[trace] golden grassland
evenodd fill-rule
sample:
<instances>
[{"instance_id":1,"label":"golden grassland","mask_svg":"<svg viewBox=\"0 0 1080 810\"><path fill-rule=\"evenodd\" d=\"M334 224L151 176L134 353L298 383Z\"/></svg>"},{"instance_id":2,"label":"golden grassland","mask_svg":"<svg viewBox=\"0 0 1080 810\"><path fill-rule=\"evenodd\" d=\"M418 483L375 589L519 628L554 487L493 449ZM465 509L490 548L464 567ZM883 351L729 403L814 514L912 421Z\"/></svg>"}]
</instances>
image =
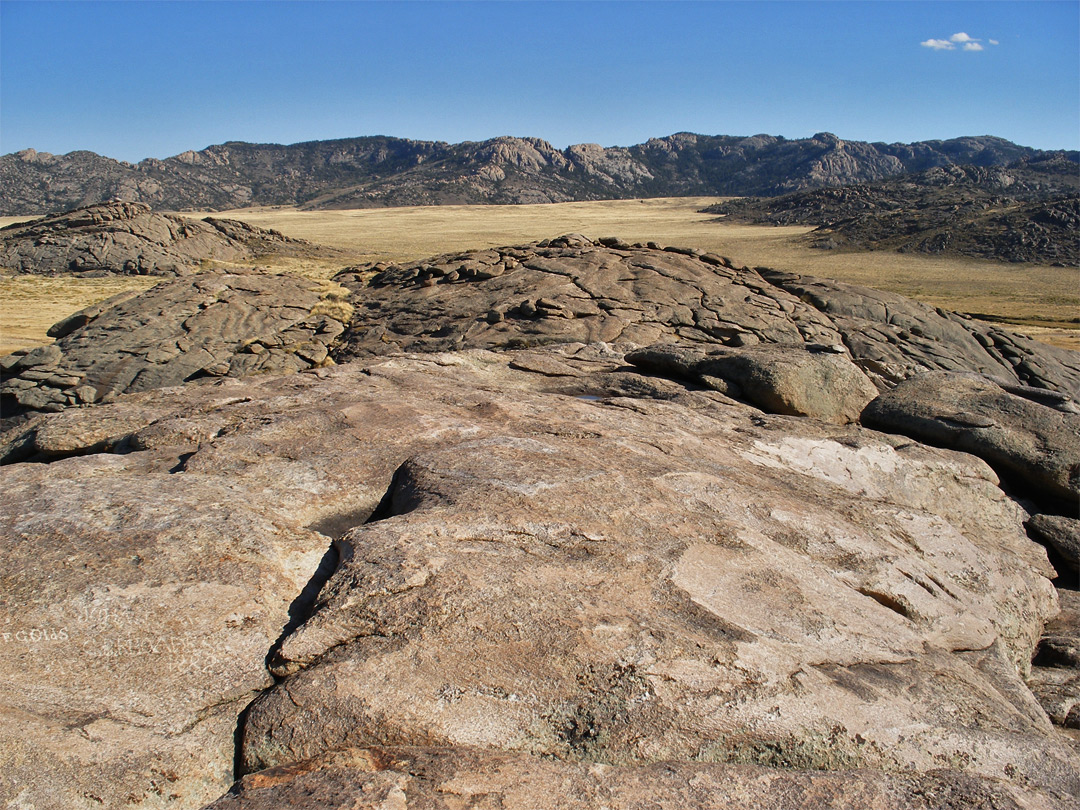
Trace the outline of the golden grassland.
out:
<instances>
[{"instance_id":1,"label":"golden grassland","mask_svg":"<svg viewBox=\"0 0 1080 810\"><path fill-rule=\"evenodd\" d=\"M16 223L27 221L34 218L32 217L15 217L10 216L6 217L0 217L0 229Z\"/></svg>"},{"instance_id":2,"label":"golden grassland","mask_svg":"<svg viewBox=\"0 0 1080 810\"><path fill-rule=\"evenodd\" d=\"M348 263L414 260L441 253L525 243L575 231L590 237L617 236L626 240L695 247L719 253L741 265L770 267L893 291L947 309L979 314L1056 345L1080 350L1080 270L1074 269L884 252L846 252L811 249L799 240L810 228L728 224L698 210L722 198L696 197L511 206L438 206L309 212L280 206L212 213L344 250L347 254L329 259L266 258L259 263L276 270L326 279ZM108 279L17 277L0 279L0 353L48 341L44 332L53 322L75 310L123 290L148 287L161 279L123 277ZM1 226L25 218L0 218ZM200 218L207 213L184 212L185 216Z\"/></svg>"}]
</instances>

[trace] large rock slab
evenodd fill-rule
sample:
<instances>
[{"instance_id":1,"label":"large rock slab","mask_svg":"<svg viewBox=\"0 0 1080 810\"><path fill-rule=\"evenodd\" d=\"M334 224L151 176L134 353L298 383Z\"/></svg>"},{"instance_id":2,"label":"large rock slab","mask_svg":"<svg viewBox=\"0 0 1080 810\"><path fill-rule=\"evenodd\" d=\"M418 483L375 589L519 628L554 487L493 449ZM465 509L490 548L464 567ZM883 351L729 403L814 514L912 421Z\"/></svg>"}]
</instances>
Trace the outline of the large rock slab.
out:
<instances>
[{"instance_id":1,"label":"large rock slab","mask_svg":"<svg viewBox=\"0 0 1080 810\"><path fill-rule=\"evenodd\" d=\"M197 807L214 797L232 778L233 735L238 713L272 681L263 664L266 653L289 621L289 607L318 566L329 540L262 507L249 507L222 478L211 480L171 475L179 460L136 454L70 458L51 465L20 465L4 468L2 604L0 609L0 798L6 805L41 809L138 806Z\"/></svg>"},{"instance_id":2,"label":"large rock slab","mask_svg":"<svg viewBox=\"0 0 1080 810\"><path fill-rule=\"evenodd\" d=\"M1025 537L1020 510L980 460L851 427L765 414L711 391L694 391L634 374L608 346L570 346L505 354L478 351L405 357L126 395L116 403L37 417L4 441L67 443L66 459L3 467L0 509L4 537L2 625L12 638L0 647L0 799L26 807L197 807L227 791L236 762L245 771L297 763L344 746L419 745L452 749L432 768L470 767L467 748L501 750L528 773L540 755L584 779L594 765L615 765L646 793L665 790L660 762L755 764L778 797L817 784L842 807L894 789L889 776L807 776L802 769L911 771L913 783L966 785L960 795L1042 796L1052 806L1077 795L1078 762L1024 684L1031 655L1056 604L1044 550ZM105 434L120 436L125 455L87 454ZM701 780L728 778L705 768Z\"/></svg>"},{"instance_id":3,"label":"large rock slab","mask_svg":"<svg viewBox=\"0 0 1080 810\"><path fill-rule=\"evenodd\" d=\"M875 399L863 413L862 424L881 430L902 433L925 442L969 452L986 460L1003 474L1013 476L1024 488L1046 498L1068 500L1074 504L1080 495L1080 415L1006 390L992 380L968 373L933 372L915 376ZM1043 393L1036 390L1032 394L1037 397Z\"/></svg>"},{"instance_id":4,"label":"large rock slab","mask_svg":"<svg viewBox=\"0 0 1080 810\"><path fill-rule=\"evenodd\" d=\"M0 361L5 414L46 412L99 401L115 393L174 384L194 377L278 372L405 351L446 351L466 348L515 349L569 342L608 342L626 349L662 343L707 353L738 348L723 365L745 382L743 393L764 410L813 415L836 421L850 421L867 390L863 374L881 391L925 370L968 370L991 376L1008 386L1035 386L1065 399L1080 394L1080 356L905 299L862 288L731 266L724 258L693 249L628 244L612 237L594 241L572 235L534 244L443 256L406 266L371 265L342 272L336 278L347 290L317 292L322 301L312 306L315 283L268 274L238 282L233 274L212 273L95 305L62 321L49 330L61 349L44 348ZM830 346L842 356L829 359L820 350ZM815 386L835 392L828 397L817 396ZM834 395L851 388L843 404Z\"/></svg>"},{"instance_id":5,"label":"large rock slab","mask_svg":"<svg viewBox=\"0 0 1080 810\"><path fill-rule=\"evenodd\" d=\"M171 276L191 274L208 261L244 262L266 254L308 254L329 249L287 237L276 231L257 228L242 222L208 217L201 221L170 214L156 214L144 203L118 201L84 207L9 226L0 230L0 266L22 273L53 275L73 273L86 277L114 274Z\"/></svg>"},{"instance_id":6,"label":"large rock slab","mask_svg":"<svg viewBox=\"0 0 1080 810\"><path fill-rule=\"evenodd\" d=\"M26 352L17 352L0 359L0 395L6 419L24 413L57 411L75 405L110 401L121 393L175 385L197 378L294 371L324 364L351 311L337 296L345 291L308 279L256 271L208 272L163 283L141 294L127 293L69 316L49 330L57 342Z\"/></svg>"},{"instance_id":7,"label":"large rock slab","mask_svg":"<svg viewBox=\"0 0 1080 810\"><path fill-rule=\"evenodd\" d=\"M842 424L856 422L866 405L878 395L877 387L850 361L843 346L825 346L818 344L773 344L734 349L715 349L706 353L675 344L660 344L627 354L627 360L638 367L690 380L734 397L743 398L767 412L811 417L825 421Z\"/></svg>"},{"instance_id":8,"label":"large rock slab","mask_svg":"<svg viewBox=\"0 0 1080 810\"><path fill-rule=\"evenodd\" d=\"M1029 554L1018 570L1050 575L1041 553L1017 532L1018 511L997 489L985 468L864 433L791 432L788 421L712 421L707 415L647 401L562 404L574 432L524 430L552 405L523 393L492 415L497 433L414 455L399 469L378 520L343 536L343 564L322 593L315 614L283 643L270 662L282 682L259 698L246 715L242 760L246 770L287 763L345 744L480 746L603 763L670 760L763 761L782 767L932 767L964 756L973 771L998 776L1008 764L1035 785L1063 779L1070 766L1053 744L1034 743L1049 726L1034 702L1008 683L1026 666L1039 624L1037 605L1054 597L1042 579L1009 583L1024 599L994 594L999 555ZM632 434L658 436L658 445L606 440L646 417ZM429 389L448 420L456 421L452 397L433 380ZM1029 742L994 752L1003 735Z\"/></svg>"}]
</instances>

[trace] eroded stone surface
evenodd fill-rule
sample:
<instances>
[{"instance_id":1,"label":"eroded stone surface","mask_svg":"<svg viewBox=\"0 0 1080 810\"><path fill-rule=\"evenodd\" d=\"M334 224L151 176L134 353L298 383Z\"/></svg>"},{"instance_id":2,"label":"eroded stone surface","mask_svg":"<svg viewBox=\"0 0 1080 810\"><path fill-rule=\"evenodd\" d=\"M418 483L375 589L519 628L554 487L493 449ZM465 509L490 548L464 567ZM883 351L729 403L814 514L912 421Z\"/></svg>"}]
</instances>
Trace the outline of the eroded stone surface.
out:
<instances>
[{"instance_id":1,"label":"eroded stone surface","mask_svg":"<svg viewBox=\"0 0 1080 810\"><path fill-rule=\"evenodd\" d=\"M896 296L847 285L731 266L725 258L691 249L628 244L613 237L594 241L573 235L535 244L442 256L407 266L370 265L344 272L336 278L350 291L320 304L322 320L307 319L313 283L284 276L263 275L239 285L219 273L95 305L56 324L49 334L61 341L62 356L40 356L45 348L0 359L6 413L51 411L95 403L115 392L174 384L194 376L277 372L403 351L442 351L466 348L511 349L579 341L616 343L620 349L677 343L683 351L725 352L728 381L763 408L848 422L868 388L846 363L850 359L881 391L927 369L976 371L1010 387L1036 389L1079 411L1069 397L1080 393L1080 356ZM850 392L849 402L815 403L809 365ZM206 287L223 284L234 289L208 296ZM818 351L830 347L843 356L829 359ZM192 306L207 310L191 323ZM810 354L792 353L802 345Z\"/></svg>"},{"instance_id":2,"label":"eroded stone surface","mask_svg":"<svg viewBox=\"0 0 1080 810\"><path fill-rule=\"evenodd\" d=\"M291 763L345 745L478 746L585 763L623 763L653 791L651 763L670 759L759 764L781 785L789 768L947 769L1009 783L1008 791L1066 797L1076 792L1077 762L1022 681L1045 620L1057 610L1044 550L1024 536L1022 511L1002 494L990 469L968 456L805 418L770 416L714 393L633 374L609 347L570 346L517 353L468 352L407 357L128 395L119 402L40 417L21 436L81 436L83 445L122 433L127 455L99 454L3 468L4 627L63 629L66 635L3 645L0 675L4 709L0 797L34 807L198 806L228 789L237 738L244 769ZM334 536L341 563L318 597L314 614L275 643L290 617L301 621L322 580L307 585ZM270 684L266 656L280 680L239 717L251 695Z\"/></svg>"},{"instance_id":3,"label":"eroded stone surface","mask_svg":"<svg viewBox=\"0 0 1080 810\"><path fill-rule=\"evenodd\" d=\"M98 455L63 460L51 465L17 465L4 468L0 626L0 798L11 806L39 808L149 806L196 807L214 797L231 779L235 718L254 695L272 682L262 662L288 620L288 608L325 554L328 539L279 516L264 503L253 509L225 481L170 475L177 457L134 455Z\"/></svg>"},{"instance_id":4,"label":"eroded stone surface","mask_svg":"<svg viewBox=\"0 0 1080 810\"><path fill-rule=\"evenodd\" d=\"M109 401L122 393L176 385L195 378L288 372L325 364L330 348L345 329L341 321L350 313L328 285L307 279L255 271L208 272L162 284L141 294L127 294L76 313L52 328L56 343L0 359L0 389L5 419L24 413L57 411L73 406Z\"/></svg>"},{"instance_id":5,"label":"eroded stone surface","mask_svg":"<svg viewBox=\"0 0 1080 810\"><path fill-rule=\"evenodd\" d=\"M1055 550L1064 564L1075 576L1080 574L1080 518L1043 513L1033 516L1026 525L1035 537Z\"/></svg>"},{"instance_id":6,"label":"eroded stone surface","mask_svg":"<svg viewBox=\"0 0 1080 810\"><path fill-rule=\"evenodd\" d=\"M642 368L694 381L734 397L745 399L767 412L811 417L825 421L842 424L856 422L865 406L879 394L877 388L850 360L842 346L772 344L735 349L715 349L706 353L675 344L660 344L627 354L628 361Z\"/></svg>"},{"instance_id":7,"label":"eroded stone surface","mask_svg":"<svg viewBox=\"0 0 1080 810\"><path fill-rule=\"evenodd\" d=\"M518 348L572 340L616 342L642 347L657 343L683 343L703 350L770 343L845 346L853 362L883 390L925 370L967 370L998 377L1008 384L1030 386L1080 396L1080 356L900 296L851 285L765 270L736 269L725 258L693 249L629 244L614 238L593 241L577 234L539 243L440 256L404 266L371 265L341 274L336 279L354 291L355 315L337 359L372 356L397 351L440 351L464 348Z\"/></svg>"},{"instance_id":8,"label":"eroded stone surface","mask_svg":"<svg viewBox=\"0 0 1080 810\"><path fill-rule=\"evenodd\" d=\"M372 745L436 779L477 780L499 767L533 785L560 775L589 797L613 789L628 806L684 783L745 790L747 778L778 800L810 791L826 807L897 806L933 792L926 806L1068 806L1080 792L1080 760L1054 722L1069 725L1075 677L1046 661L1057 600L1045 551L1023 533L1028 514L1002 492L992 468L972 456L845 424L868 396L927 369L961 369L994 399L994 417L955 405L970 429L1032 406L1072 425L1078 358L1023 345L950 314L837 285L735 269L718 256L573 236L541 244L442 257L415 266L341 275L357 312L309 281L256 274L210 274L99 306L56 325L57 344L3 359L5 392L28 413L0 439L0 456L12 463L3 470L0 628L0 799L24 807L198 807L227 790L234 770L285 769L250 776L231 801L261 800L254 787L325 791L364 770L347 801L403 801L429 777L401 784L398 765L364 766ZM766 391L813 394L801 361L840 364L857 401L795 409L814 418L763 414L789 407L741 387L761 370L789 369L796 386L771 378ZM1074 447L1058 430L1035 441L1055 472ZM636 344L676 360L645 375L626 363ZM514 806L514 781L490 781L491 794ZM1008 442L1035 430L1027 416L1009 423ZM288 378L247 375L300 368ZM362 763L333 759L343 745Z\"/></svg>"},{"instance_id":9,"label":"eroded stone surface","mask_svg":"<svg viewBox=\"0 0 1080 810\"><path fill-rule=\"evenodd\" d=\"M1072 590L1059 590L1060 613L1047 624L1035 656L1028 684L1053 721L1066 728L1080 730L1080 593Z\"/></svg>"},{"instance_id":10,"label":"eroded stone surface","mask_svg":"<svg viewBox=\"0 0 1080 810\"><path fill-rule=\"evenodd\" d=\"M1006 385L1021 385L1080 396L1080 361L1078 353L1046 345L1001 328L985 325L948 311L930 307L897 294L829 280L763 269L760 274L772 284L811 304L835 323L855 361L874 379L889 387L918 373L930 370L972 371L1000 379Z\"/></svg>"},{"instance_id":11,"label":"eroded stone surface","mask_svg":"<svg viewBox=\"0 0 1080 810\"><path fill-rule=\"evenodd\" d=\"M864 411L862 423L876 429L901 433L929 443L970 452L986 460L1003 473L1015 477L1023 487L1046 498L1067 500L1075 504L1080 492L1080 414L1051 407L1030 398L1011 393L986 377L967 373L933 372L915 376L874 400Z\"/></svg>"}]
</instances>

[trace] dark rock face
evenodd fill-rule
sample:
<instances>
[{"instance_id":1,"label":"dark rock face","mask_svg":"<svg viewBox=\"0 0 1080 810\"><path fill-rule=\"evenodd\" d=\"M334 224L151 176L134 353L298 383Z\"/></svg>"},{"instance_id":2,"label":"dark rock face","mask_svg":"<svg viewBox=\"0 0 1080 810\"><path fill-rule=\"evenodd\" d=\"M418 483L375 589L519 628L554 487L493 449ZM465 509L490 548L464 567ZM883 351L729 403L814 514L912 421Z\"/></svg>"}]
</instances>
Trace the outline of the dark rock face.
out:
<instances>
[{"instance_id":1,"label":"dark rock face","mask_svg":"<svg viewBox=\"0 0 1080 810\"><path fill-rule=\"evenodd\" d=\"M796 192L773 199L742 199L711 206L704 211L724 215L726 220L764 224L820 226L806 238L812 246L826 249L847 248L960 255L1005 261L1080 267L1080 165L1073 159L1060 154L1045 158L1027 160L1005 167L947 166L876 182Z\"/></svg>"},{"instance_id":2,"label":"dark rock face","mask_svg":"<svg viewBox=\"0 0 1080 810\"><path fill-rule=\"evenodd\" d=\"M1046 625L1034 658L1028 685L1054 723L1070 729L1080 729L1080 593L1074 590L1060 590L1059 595L1060 613Z\"/></svg>"},{"instance_id":3,"label":"dark rock face","mask_svg":"<svg viewBox=\"0 0 1080 810\"><path fill-rule=\"evenodd\" d=\"M320 248L304 241L291 239L275 231L257 228L237 221L208 218L200 222L177 216L153 213L148 205L141 203L112 202L51 215L29 222L12 225L0 230L0 265L20 273L51 275L71 273L86 277L112 274L172 276L193 273L205 260L248 261L265 254L293 254L311 252Z\"/></svg>"},{"instance_id":4,"label":"dark rock face","mask_svg":"<svg viewBox=\"0 0 1080 810\"><path fill-rule=\"evenodd\" d=\"M899 252L963 255L1016 263L1023 262L1069 267L1080 267L1080 195L1074 195L1037 202L986 207L972 214L945 219L939 224L924 228L918 239L906 240L896 248ZM831 238L827 229L820 229L823 242Z\"/></svg>"},{"instance_id":5,"label":"dark rock face","mask_svg":"<svg viewBox=\"0 0 1080 810\"><path fill-rule=\"evenodd\" d=\"M1039 540L1055 550L1068 568L1075 574L1080 573L1080 518L1042 513L1036 515L1026 524L1029 531Z\"/></svg>"},{"instance_id":6,"label":"dark rock face","mask_svg":"<svg viewBox=\"0 0 1080 810\"><path fill-rule=\"evenodd\" d=\"M57 411L75 405L112 401L118 394L175 385L201 377L245 376L256 373L285 373L327 363L329 349L341 335L350 310L334 298L332 287L306 279L251 271L227 273L210 272L161 284L142 294L128 293L79 312L55 325L49 333L57 342L26 352L17 352L0 359L0 393L5 421L24 413Z\"/></svg>"},{"instance_id":7,"label":"dark rock face","mask_svg":"<svg viewBox=\"0 0 1080 810\"><path fill-rule=\"evenodd\" d=\"M114 198L146 202L165 209L226 209L265 204L302 205L312 208L345 208L458 203L531 203L655 196L777 194L823 186L870 181L912 171L961 163L995 166L1045 154L998 138L982 137L900 144L848 142L826 132L799 141L764 135L749 137L711 136L680 133L635 146L606 148L585 143L558 150L538 138L501 137L478 143L420 142L381 136L283 145L231 142L161 160L147 159L134 166L82 151L59 157L29 149L0 157L0 213L16 215L86 205Z\"/></svg>"}]
</instances>

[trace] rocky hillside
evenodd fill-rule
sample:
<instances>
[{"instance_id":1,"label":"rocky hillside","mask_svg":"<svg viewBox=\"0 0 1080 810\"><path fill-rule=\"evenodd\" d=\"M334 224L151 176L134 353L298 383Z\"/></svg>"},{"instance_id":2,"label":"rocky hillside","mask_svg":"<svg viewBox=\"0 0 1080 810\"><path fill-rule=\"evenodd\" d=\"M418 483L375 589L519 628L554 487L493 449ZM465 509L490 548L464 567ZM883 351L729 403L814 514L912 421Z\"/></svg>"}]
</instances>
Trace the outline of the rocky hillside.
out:
<instances>
[{"instance_id":1,"label":"rocky hillside","mask_svg":"<svg viewBox=\"0 0 1080 810\"><path fill-rule=\"evenodd\" d=\"M181 275L193 272L205 261L243 262L269 255L299 256L337 253L333 249L285 236L277 231L258 228L239 221L206 217L201 222L178 216L153 213L146 203L111 202L68 211L0 229L0 267L16 272L43 275L72 274L88 277L116 274L139 275Z\"/></svg>"},{"instance_id":2,"label":"rocky hillside","mask_svg":"<svg viewBox=\"0 0 1080 810\"><path fill-rule=\"evenodd\" d=\"M1058 810L1080 799L1080 599L1079 595L1080 357L888 293L744 267L698 250L569 237L342 272L339 290L269 273L198 273L75 315L54 327L57 343L0 362L6 429L0 437L0 800L12 806L245 810L298 807L709 808L813 807L835 810Z\"/></svg>"},{"instance_id":3,"label":"rocky hillside","mask_svg":"<svg viewBox=\"0 0 1080 810\"><path fill-rule=\"evenodd\" d=\"M723 215L726 220L764 224L820 226L807 239L813 246L827 249L842 248L952 254L1015 262L1029 262L1063 266L1080 266L1080 164L1065 155L1054 155L1001 167L947 166L881 181L798 192L769 199L742 199L711 206L704 211Z\"/></svg>"},{"instance_id":4,"label":"rocky hillside","mask_svg":"<svg viewBox=\"0 0 1080 810\"><path fill-rule=\"evenodd\" d=\"M634 146L605 148L585 143L559 151L541 139L504 137L478 143L421 142L387 137L370 137L280 145L231 142L161 160L147 159L134 166L84 151L57 156L28 149L0 157L0 214L21 215L68 209L113 199L145 202L162 209L229 209L254 205L296 205L314 208L356 208L395 205L466 203L532 203L656 196L705 195L770 195L823 186L869 181L933 167L960 164L996 166L1038 156L1041 152L990 136L901 144L848 142L826 132L797 141L764 135L750 137L710 136L681 133Z\"/></svg>"}]
</instances>

